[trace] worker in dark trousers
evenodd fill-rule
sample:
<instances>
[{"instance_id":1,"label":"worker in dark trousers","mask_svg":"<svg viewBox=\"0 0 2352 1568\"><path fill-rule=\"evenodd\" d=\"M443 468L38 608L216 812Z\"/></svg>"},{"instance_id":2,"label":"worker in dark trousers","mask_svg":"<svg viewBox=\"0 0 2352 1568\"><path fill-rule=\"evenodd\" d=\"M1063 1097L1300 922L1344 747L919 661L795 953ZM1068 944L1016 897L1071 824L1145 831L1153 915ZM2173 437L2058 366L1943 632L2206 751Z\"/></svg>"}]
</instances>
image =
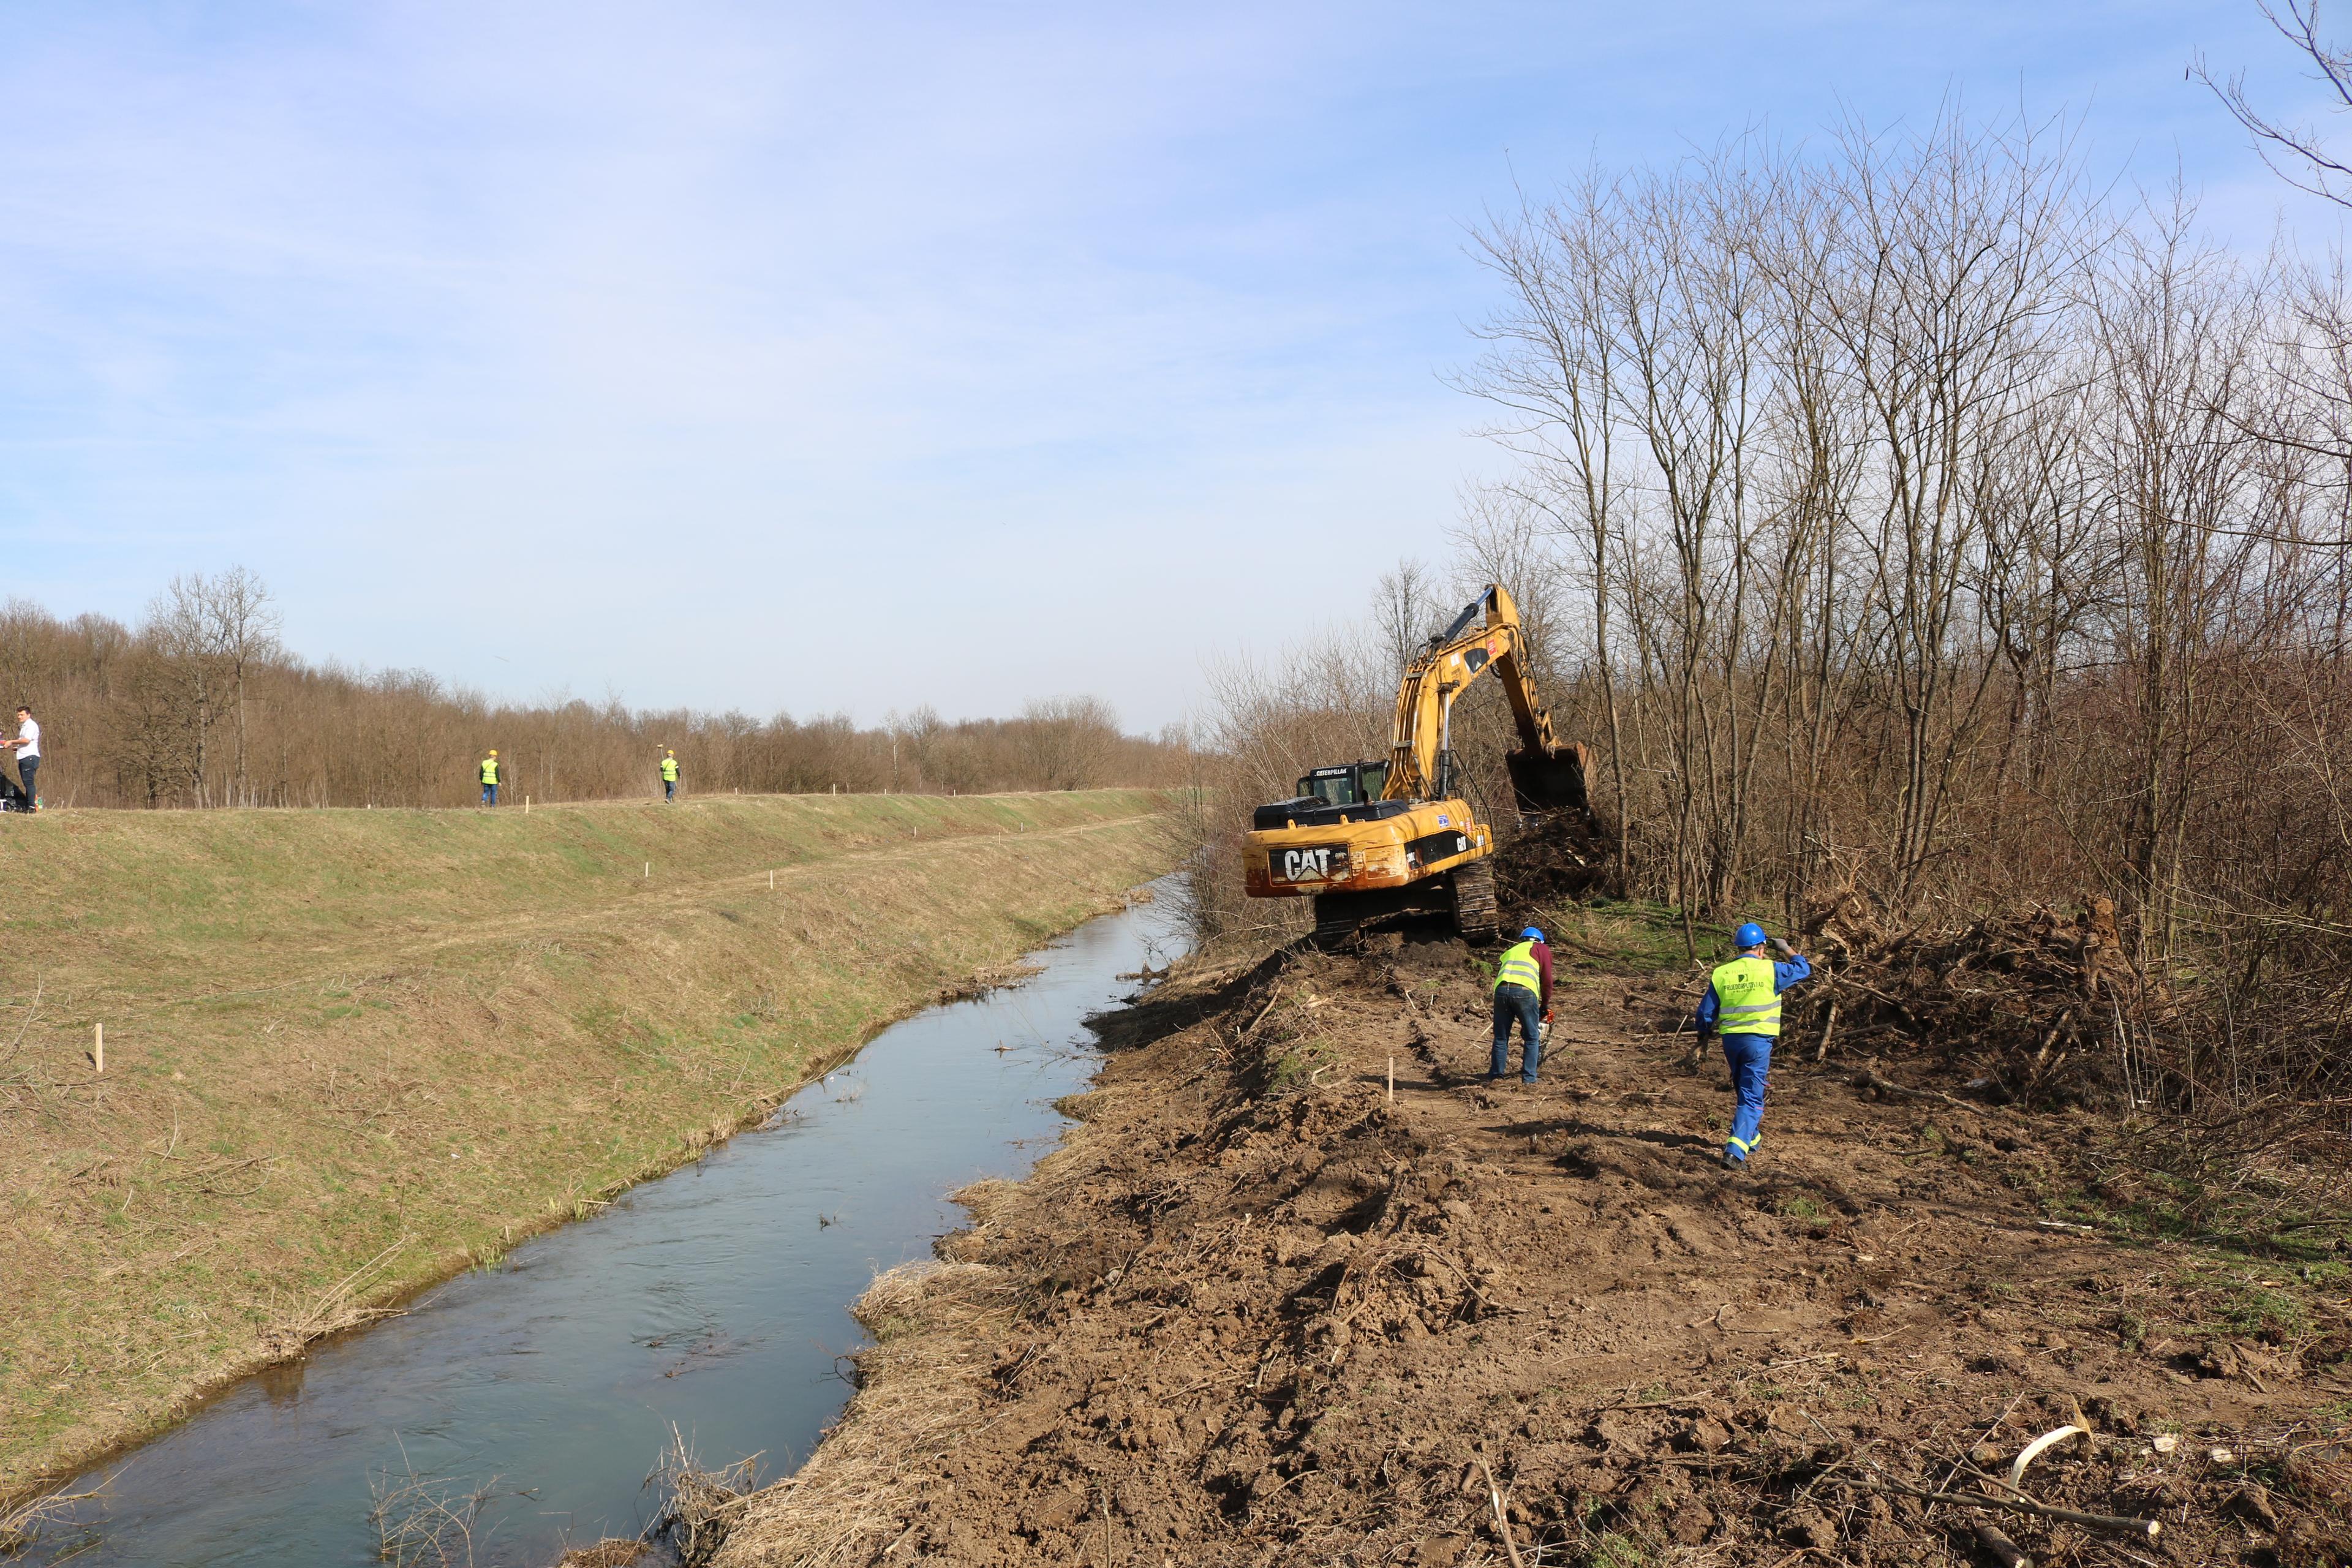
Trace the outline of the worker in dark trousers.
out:
<instances>
[{"instance_id":1,"label":"worker in dark trousers","mask_svg":"<svg viewBox=\"0 0 2352 1568\"><path fill-rule=\"evenodd\" d=\"M28 706L20 705L16 711L19 728L17 737L0 743L14 751L24 797L23 809L29 812L39 809L37 778L40 758L40 727Z\"/></svg>"},{"instance_id":2,"label":"worker in dark trousers","mask_svg":"<svg viewBox=\"0 0 2352 1568\"><path fill-rule=\"evenodd\" d=\"M664 786L666 802L674 803L679 773L679 765L673 751L667 751L659 769Z\"/></svg>"},{"instance_id":3,"label":"worker in dark trousers","mask_svg":"<svg viewBox=\"0 0 2352 1568\"><path fill-rule=\"evenodd\" d=\"M1765 958L1768 937L1759 924L1743 923L1733 935L1738 956L1715 969L1696 1016L1701 1037L1718 1031L1738 1100L1722 1161L1728 1169L1742 1168L1759 1143L1772 1042L1781 1032L1781 992L1811 976L1810 963L1780 939L1769 939L1769 945L1782 956L1779 963Z\"/></svg>"},{"instance_id":4,"label":"worker in dark trousers","mask_svg":"<svg viewBox=\"0 0 2352 1568\"><path fill-rule=\"evenodd\" d=\"M498 805L499 775L498 752L492 748L479 764L478 774L481 786L480 805L493 808Z\"/></svg>"},{"instance_id":5,"label":"worker in dark trousers","mask_svg":"<svg viewBox=\"0 0 2352 1568\"><path fill-rule=\"evenodd\" d=\"M1536 1084L1542 1053L1542 1027L1549 1023L1552 978L1551 954L1539 928L1528 927L1520 932L1521 941L1505 951L1498 963L1493 1006L1494 1037L1488 1084L1507 1077L1512 1025L1517 1023L1522 1041L1523 1083Z\"/></svg>"}]
</instances>

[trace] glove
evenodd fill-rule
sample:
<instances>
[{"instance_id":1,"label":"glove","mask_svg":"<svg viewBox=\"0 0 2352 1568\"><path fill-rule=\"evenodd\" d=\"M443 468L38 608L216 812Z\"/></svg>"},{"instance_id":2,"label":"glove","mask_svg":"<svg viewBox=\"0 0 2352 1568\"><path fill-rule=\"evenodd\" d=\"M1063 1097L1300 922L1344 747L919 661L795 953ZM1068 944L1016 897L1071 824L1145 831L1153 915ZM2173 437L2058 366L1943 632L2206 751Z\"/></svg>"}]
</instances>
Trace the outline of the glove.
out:
<instances>
[{"instance_id":1,"label":"glove","mask_svg":"<svg viewBox=\"0 0 2352 1568\"><path fill-rule=\"evenodd\" d=\"M1548 1009L1541 1014L1541 1022L1548 1026L1551 1024L1553 1016L1551 1011Z\"/></svg>"},{"instance_id":2,"label":"glove","mask_svg":"<svg viewBox=\"0 0 2352 1568\"><path fill-rule=\"evenodd\" d=\"M1769 939L1769 946L1784 957L1795 957L1794 951L1785 940L1776 937Z\"/></svg>"}]
</instances>

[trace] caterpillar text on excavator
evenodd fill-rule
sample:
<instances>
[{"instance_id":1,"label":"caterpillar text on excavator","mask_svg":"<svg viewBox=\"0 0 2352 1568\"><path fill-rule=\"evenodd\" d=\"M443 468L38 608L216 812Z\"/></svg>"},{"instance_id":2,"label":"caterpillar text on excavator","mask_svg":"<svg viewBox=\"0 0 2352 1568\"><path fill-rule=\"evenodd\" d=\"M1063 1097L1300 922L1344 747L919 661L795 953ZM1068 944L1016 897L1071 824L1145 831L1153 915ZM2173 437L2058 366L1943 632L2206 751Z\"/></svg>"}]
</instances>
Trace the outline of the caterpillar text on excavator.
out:
<instances>
[{"instance_id":1,"label":"caterpillar text on excavator","mask_svg":"<svg viewBox=\"0 0 2352 1568\"><path fill-rule=\"evenodd\" d=\"M1412 661L1400 682L1388 760L1317 767L1299 780L1297 797L1257 807L1244 846L1246 892L1253 897L1313 897L1318 939L1343 937L1369 920L1398 913L1448 914L1464 936L1491 935L1498 917L1491 857L1496 845L1493 827L1477 820L1465 798L1451 741L1451 707L1465 688L1489 670L1503 684L1521 742L1506 758L1519 811L1527 817L1564 811L1589 816L1584 747L1558 742L1532 682L1524 634L1513 600L1500 584L1492 584Z\"/></svg>"}]
</instances>

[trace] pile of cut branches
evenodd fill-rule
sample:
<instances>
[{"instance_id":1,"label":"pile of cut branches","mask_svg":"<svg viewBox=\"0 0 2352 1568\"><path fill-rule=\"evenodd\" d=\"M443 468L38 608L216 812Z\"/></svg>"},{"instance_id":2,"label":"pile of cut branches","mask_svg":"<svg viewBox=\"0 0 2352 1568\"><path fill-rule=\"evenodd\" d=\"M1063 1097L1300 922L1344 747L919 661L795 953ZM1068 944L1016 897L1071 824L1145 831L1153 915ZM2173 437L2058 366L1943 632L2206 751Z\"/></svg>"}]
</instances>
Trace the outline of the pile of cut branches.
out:
<instances>
[{"instance_id":1,"label":"pile of cut branches","mask_svg":"<svg viewBox=\"0 0 2352 1568\"><path fill-rule=\"evenodd\" d=\"M2346 994L2332 956L2303 952L2263 966L2223 947L2193 962L2141 963L2142 935L2109 898L2096 897L2071 914L2040 905L1941 930L1888 921L1849 888L1811 908L1801 925L1821 978L1790 996L1790 1027L1814 1058L1863 1056L1889 1072L1907 1066L1972 1100L2045 1111L2082 1109L2111 1119L2098 1152L2113 1205L2158 1211L2176 1228L2271 1237L2282 1229L2333 1233L2345 1227L2344 1170L2352 1142L2352 1054L2343 1038Z\"/></svg>"},{"instance_id":2,"label":"pile of cut branches","mask_svg":"<svg viewBox=\"0 0 2352 1568\"><path fill-rule=\"evenodd\" d=\"M1970 1070L1972 1086L1991 1100L2121 1109L2144 1100L2154 1089L2128 1047L2149 1025L2151 994L2124 956L2112 900L2101 898L2071 918L2040 906L2021 914L1986 916L1956 931L1886 921L1849 889L1807 914L1801 928L1821 981L1791 997L1791 1021L1811 1031L1819 1057L1831 1047L1879 1054L1897 1050Z\"/></svg>"}]
</instances>

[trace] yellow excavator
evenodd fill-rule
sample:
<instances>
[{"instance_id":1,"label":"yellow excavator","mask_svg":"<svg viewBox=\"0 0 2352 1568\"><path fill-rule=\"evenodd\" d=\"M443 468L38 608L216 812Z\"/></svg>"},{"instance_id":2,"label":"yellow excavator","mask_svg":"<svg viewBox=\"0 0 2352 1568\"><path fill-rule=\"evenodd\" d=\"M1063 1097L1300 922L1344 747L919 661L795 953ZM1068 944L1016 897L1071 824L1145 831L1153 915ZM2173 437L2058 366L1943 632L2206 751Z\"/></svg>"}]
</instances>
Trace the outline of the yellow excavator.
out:
<instances>
[{"instance_id":1,"label":"yellow excavator","mask_svg":"<svg viewBox=\"0 0 2352 1568\"><path fill-rule=\"evenodd\" d=\"M1521 743L1505 759L1522 816L1565 810L1589 814L1584 747L1557 741L1528 670L1525 637L1513 600L1500 584L1492 584L1414 658L1401 679L1388 760L1319 766L1299 779L1297 797L1259 806L1244 841L1245 889L1250 897L1313 897L1318 939L1341 938L1370 920L1400 913L1450 915L1457 931L1473 940L1491 935L1499 921L1492 867L1495 836L1462 797L1451 738L1452 704L1475 679L1491 671L1505 689Z\"/></svg>"}]
</instances>

